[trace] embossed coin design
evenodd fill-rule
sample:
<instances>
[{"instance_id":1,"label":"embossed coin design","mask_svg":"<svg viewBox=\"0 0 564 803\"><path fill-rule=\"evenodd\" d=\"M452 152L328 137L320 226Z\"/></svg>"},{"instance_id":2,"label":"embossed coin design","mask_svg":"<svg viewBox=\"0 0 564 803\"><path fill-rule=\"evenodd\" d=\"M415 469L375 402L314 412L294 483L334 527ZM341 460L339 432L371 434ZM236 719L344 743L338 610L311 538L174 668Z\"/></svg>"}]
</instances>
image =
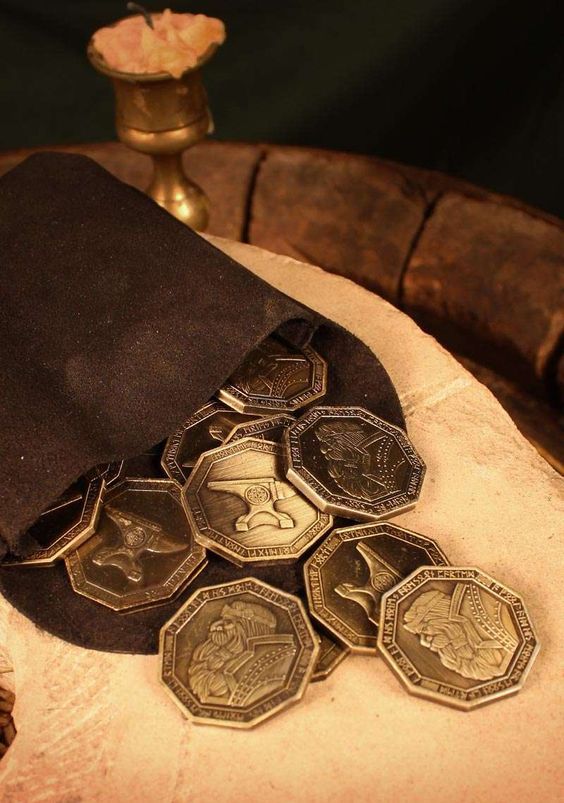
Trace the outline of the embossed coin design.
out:
<instances>
[{"instance_id":1,"label":"embossed coin design","mask_svg":"<svg viewBox=\"0 0 564 803\"><path fill-rule=\"evenodd\" d=\"M96 532L77 550L67 556L66 565L73 589L78 593L117 611L137 609L170 599L186 585L206 564L205 551L195 540L181 503L179 486L170 480L150 479L128 479L107 493Z\"/></svg>"},{"instance_id":2,"label":"embossed coin design","mask_svg":"<svg viewBox=\"0 0 564 803\"><path fill-rule=\"evenodd\" d=\"M249 414L238 412L216 401L212 401L202 407L189 417L179 429L168 438L164 449L161 463L164 470L170 478L183 485L199 457L202 453L220 445L237 424L254 420L256 416Z\"/></svg>"},{"instance_id":3,"label":"embossed coin design","mask_svg":"<svg viewBox=\"0 0 564 803\"><path fill-rule=\"evenodd\" d=\"M350 652L349 648L341 644L324 634L318 634L320 639L320 650L316 664L311 678L311 682L318 682L326 679L347 656Z\"/></svg>"},{"instance_id":4,"label":"embossed coin design","mask_svg":"<svg viewBox=\"0 0 564 803\"><path fill-rule=\"evenodd\" d=\"M100 512L104 481L96 472L91 472L78 480L55 502L51 504L29 530L29 535L35 539L40 546L39 550L22 559L5 561L2 566L51 566L77 547L93 533Z\"/></svg>"},{"instance_id":5,"label":"embossed coin design","mask_svg":"<svg viewBox=\"0 0 564 803\"><path fill-rule=\"evenodd\" d=\"M251 437L274 442L280 442L286 430L295 422L295 418L291 415L282 413L277 415L241 423L235 426L224 441L224 444L228 444L246 437Z\"/></svg>"},{"instance_id":6,"label":"embossed coin design","mask_svg":"<svg viewBox=\"0 0 564 803\"><path fill-rule=\"evenodd\" d=\"M253 350L217 394L220 399L237 410L246 412L267 414L277 412L292 412L325 395L327 383L327 364L309 345L298 349L275 337L269 337Z\"/></svg>"},{"instance_id":7,"label":"embossed coin design","mask_svg":"<svg viewBox=\"0 0 564 803\"><path fill-rule=\"evenodd\" d=\"M365 409L357 407L314 407L288 429L284 436L288 454L287 478L322 510L362 521L371 521L392 516L413 506L418 499L426 467L404 432L399 428L380 419Z\"/></svg>"},{"instance_id":8,"label":"embossed coin design","mask_svg":"<svg viewBox=\"0 0 564 803\"><path fill-rule=\"evenodd\" d=\"M163 628L160 635L161 679L174 700L195 722L242 728L250 728L302 698L319 654L319 642L299 599L255 579L246 579L198 589Z\"/></svg>"},{"instance_id":9,"label":"embossed coin design","mask_svg":"<svg viewBox=\"0 0 564 803\"><path fill-rule=\"evenodd\" d=\"M246 438L204 453L200 458L182 491L182 499L199 541L209 549L239 565L249 562L282 560L291 561L296 559L332 526L332 517L321 512L298 492L296 488L285 480L283 470L283 446L268 441Z\"/></svg>"},{"instance_id":10,"label":"embossed coin design","mask_svg":"<svg viewBox=\"0 0 564 803\"><path fill-rule=\"evenodd\" d=\"M354 652L376 652L379 616L382 595L421 565L444 565L449 561L434 541L389 523L356 526L334 530L303 566L309 606L312 615Z\"/></svg>"},{"instance_id":11,"label":"embossed coin design","mask_svg":"<svg viewBox=\"0 0 564 803\"><path fill-rule=\"evenodd\" d=\"M384 595L381 606L381 620L378 641L378 648L409 691L416 695L468 710L519 691L538 652L538 641L522 599L514 592L477 568L441 567L422 567Z\"/></svg>"}]
</instances>

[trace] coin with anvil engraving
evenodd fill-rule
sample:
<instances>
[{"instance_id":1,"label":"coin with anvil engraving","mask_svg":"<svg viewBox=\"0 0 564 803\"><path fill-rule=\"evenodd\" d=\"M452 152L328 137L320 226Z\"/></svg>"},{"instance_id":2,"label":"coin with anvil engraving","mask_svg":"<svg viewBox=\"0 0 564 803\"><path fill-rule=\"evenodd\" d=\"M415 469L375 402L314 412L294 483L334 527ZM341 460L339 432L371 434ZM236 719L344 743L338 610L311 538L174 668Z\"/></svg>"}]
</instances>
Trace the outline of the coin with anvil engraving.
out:
<instances>
[{"instance_id":1,"label":"coin with anvil engraving","mask_svg":"<svg viewBox=\"0 0 564 803\"><path fill-rule=\"evenodd\" d=\"M467 710L515 693L521 688L539 649L537 637L522 599L514 592L477 568L425 566L420 568L384 595L381 606L378 648L410 693Z\"/></svg>"},{"instance_id":2,"label":"coin with anvil engraving","mask_svg":"<svg viewBox=\"0 0 564 803\"><path fill-rule=\"evenodd\" d=\"M316 682L324 680L328 677L347 656L350 652L349 648L331 638L325 634L318 633L320 641L320 650L316 664L311 678L311 682Z\"/></svg>"},{"instance_id":3,"label":"coin with anvil engraving","mask_svg":"<svg viewBox=\"0 0 564 803\"><path fill-rule=\"evenodd\" d=\"M28 531L41 548L22 559L8 559L1 566L51 566L87 539L94 531L101 507L101 500L104 488L104 479L95 471L82 477L54 502L50 504Z\"/></svg>"},{"instance_id":4,"label":"coin with anvil engraving","mask_svg":"<svg viewBox=\"0 0 564 803\"><path fill-rule=\"evenodd\" d=\"M197 590L162 629L160 636L161 679L176 704L196 722L240 728L250 728L279 712L302 697L306 689L319 653L319 642L299 599L252 577Z\"/></svg>"},{"instance_id":5,"label":"coin with anvil engraving","mask_svg":"<svg viewBox=\"0 0 564 803\"><path fill-rule=\"evenodd\" d=\"M163 453L161 463L164 470L170 478L183 485L196 462L202 453L220 445L238 423L255 420L257 415L238 412L216 401L212 401L199 409L192 415L168 438Z\"/></svg>"},{"instance_id":6,"label":"coin with anvil engraving","mask_svg":"<svg viewBox=\"0 0 564 803\"><path fill-rule=\"evenodd\" d=\"M150 479L129 479L116 486L107 493L98 525L94 534L75 551L67 556L66 565L73 589L78 593L117 611L143 608L171 598L191 581L206 564L205 551L195 540L181 503L179 486L170 480Z\"/></svg>"},{"instance_id":7,"label":"coin with anvil engraving","mask_svg":"<svg viewBox=\"0 0 564 803\"><path fill-rule=\"evenodd\" d=\"M281 413L276 415L257 419L246 422L242 422L234 427L223 443L227 444L243 438L250 437L276 442L280 442L286 429L287 429L295 422L295 418L288 414Z\"/></svg>"},{"instance_id":8,"label":"coin with anvil engraving","mask_svg":"<svg viewBox=\"0 0 564 803\"><path fill-rule=\"evenodd\" d=\"M292 412L323 396L327 386L327 364L313 348L306 345L299 349L272 335L265 340L250 353L217 394L220 400L240 411L267 414L277 412Z\"/></svg>"},{"instance_id":9,"label":"coin with anvil engraving","mask_svg":"<svg viewBox=\"0 0 564 803\"><path fill-rule=\"evenodd\" d=\"M421 565L442 565L448 562L444 554L433 540L386 522L335 529L316 550L303 567L310 611L315 618L354 652L376 652L381 595L395 585Z\"/></svg>"},{"instance_id":10,"label":"coin with anvil engraving","mask_svg":"<svg viewBox=\"0 0 564 803\"><path fill-rule=\"evenodd\" d=\"M294 561L332 526L332 517L320 511L285 480L283 469L283 447L272 442L253 438L247 438L203 453L182 490L183 503L194 528L197 540L209 549L239 565L248 562L265 562L277 560Z\"/></svg>"},{"instance_id":11,"label":"coin with anvil engraving","mask_svg":"<svg viewBox=\"0 0 564 803\"><path fill-rule=\"evenodd\" d=\"M426 467L403 430L379 418L362 407L313 407L285 432L284 440L287 450L287 478L323 511L362 521L371 521L392 516L413 506L418 499Z\"/></svg>"}]
</instances>

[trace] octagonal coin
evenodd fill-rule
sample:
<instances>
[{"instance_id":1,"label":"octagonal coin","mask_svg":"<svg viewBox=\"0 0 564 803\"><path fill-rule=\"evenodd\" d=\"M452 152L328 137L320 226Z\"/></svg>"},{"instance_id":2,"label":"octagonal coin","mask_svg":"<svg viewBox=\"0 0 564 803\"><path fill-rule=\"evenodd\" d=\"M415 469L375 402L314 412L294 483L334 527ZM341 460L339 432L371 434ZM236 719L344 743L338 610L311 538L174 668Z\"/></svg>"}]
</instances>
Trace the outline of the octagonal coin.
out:
<instances>
[{"instance_id":1,"label":"octagonal coin","mask_svg":"<svg viewBox=\"0 0 564 803\"><path fill-rule=\"evenodd\" d=\"M285 480L283 468L283 446L259 439L247 438L206 452L200 458L182 491L182 499L198 540L209 549L239 565L249 562L265 562L277 560L291 561L296 559L332 526L332 517L320 511Z\"/></svg>"},{"instance_id":2,"label":"octagonal coin","mask_svg":"<svg viewBox=\"0 0 564 803\"><path fill-rule=\"evenodd\" d=\"M397 586L386 593L382 599L378 648L410 693L466 710L471 709L517 692L522 686L538 651L538 641L523 601L517 594L476 567L421 567Z\"/></svg>"},{"instance_id":3,"label":"octagonal coin","mask_svg":"<svg viewBox=\"0 0 564 803\"><path fill-rule=\"evenodd\" d=\"M425 537L389 523L377 523L334 530L312 555L304 566L304 576L310 611L316 619L354 652L376 652L381 598L384 592L395 585L421 565L447 564L447 559L435 542Z\"/></svg>"},{"instance_id":4,"label":"octagonal coin","mask_svg":"<svg viewBox=\"0 0 564 803\"><path fill-rule=\"evenodd\" d=\"M219 399L237 410L268 415L277 412L293 412L318 399L325 394L327 385L327 363L311 346L295 347L275 336L271 336L256 347L217 393Z\"/></svg>"},{"instance_id":5,"label":"octagonal coin","mask_svg":"<svg viewBox=\"0 0 564 803\"><path fill-rule=\"evenodd\" d=\"M277 443L281 442L285 431L297 420L290 414L281 413L275 415L241 422L234 427L223 442L225 444L248 437L259 438L259 439L272 441Z\"/></svg>"},{"instance_id":6,"label":"octagonal coin","mask_svg":"<svg viewBox=\"0 0 564 803\"><path fill-rule=\"evenodd\" d=\"M176 704L196 722L242 728L249 728L272 716L301 698L311 677L319 651L318 639L299 599L253 578L198 589L163 628L160 635L161 679Z\"/></svg>"},{"instance_id":7,"label":"octagonal coin","mask_svg":"<svg viewBox=\"0 0 564 803\"><path fill-rule=\"evenodd\" d=\"M151 479L129 479L116 486L107 493L98 525L94 534L76 550L66 557L66 566L73 589L78 593L116 611L138 609L171 599L187 585L206 564L205 551L196 541L180 500L180 490L177 484L169 480Z\"/></svg>"},{"instance_id":8,"label":"octagonal coin","mask_svg":"<svg viewBox=\"0 0 564 803\"><path fill-rule=\"evenodd\" d=\"M287 477L309 499L326 512L362 521L370 521L389 517L412 507L418 499L426 467L403 430L379 418L361 407L313 407L285 432L284 439L287 449Z\"/></svg>"}]
</instances>

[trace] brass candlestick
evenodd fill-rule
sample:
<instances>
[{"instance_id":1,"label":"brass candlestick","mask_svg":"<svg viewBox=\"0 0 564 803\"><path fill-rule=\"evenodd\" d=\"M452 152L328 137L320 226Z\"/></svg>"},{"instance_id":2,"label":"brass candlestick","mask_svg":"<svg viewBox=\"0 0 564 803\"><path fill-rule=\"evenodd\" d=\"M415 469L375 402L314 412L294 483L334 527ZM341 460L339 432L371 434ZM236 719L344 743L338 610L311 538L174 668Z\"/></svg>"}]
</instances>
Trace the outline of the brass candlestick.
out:
<instances>
[{"instance_id":1,"label":"brass candlestick","mask_svg":"<svg viewBox=\"0 0 564 803\"><path fill-rule=\"evenodd\" d=\"M187 69L178 80L167 73L136 74L123 72L109 68L90 40L88 47L88 56L94 68L112 80L116 101L116 128L119 139L132 149L151 156L155 172L146 193L173 215L194 229L202 231L207 227L209 216L209 202L203 190L186 176L182 162L182 152L203 138L214 129L199 68L215 53L216 46L211 47L195 68Z\"/></svg>"}]
</instances>

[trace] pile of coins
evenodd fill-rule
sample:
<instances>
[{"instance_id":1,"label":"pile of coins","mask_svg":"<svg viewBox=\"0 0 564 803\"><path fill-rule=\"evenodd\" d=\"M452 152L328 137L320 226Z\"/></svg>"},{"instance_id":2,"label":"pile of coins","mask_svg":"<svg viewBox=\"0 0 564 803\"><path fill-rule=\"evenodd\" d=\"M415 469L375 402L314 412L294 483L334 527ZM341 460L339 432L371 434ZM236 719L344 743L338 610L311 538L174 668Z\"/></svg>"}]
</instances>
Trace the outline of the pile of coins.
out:
<instances>
[{"instance_id":1,"label":"pile of coins","mask_svg":"<svg viewBox=\"0 0 564 803\"><path fill-rule=\"evenodd\" d=\"M272 336L253 351L212 400L191 416L162 446L134 459L100 467L81 479L45 511L31 531L42 549L13 565L51 565L64 557L73 591L121 613L135 611L172 600L186 589L206 564L207 550L217 554L229 565L248 568L248 577L196 589L160 632L161 680L176 703L196 722L249 728L301 698L311 680L324 679L349 653L382 654L410 692L466 710L519 690L539 647L521 597L476 568L452 567L435 541L383 520L412 507L419 498L426 468L404 431L360 407L319 405L329 382L327 362L309 346L300 349ZM297 561L303 566L304 592L301 599L253 577L253 568L278 563L281 567Z\"/></svg>"}]
</instances>

